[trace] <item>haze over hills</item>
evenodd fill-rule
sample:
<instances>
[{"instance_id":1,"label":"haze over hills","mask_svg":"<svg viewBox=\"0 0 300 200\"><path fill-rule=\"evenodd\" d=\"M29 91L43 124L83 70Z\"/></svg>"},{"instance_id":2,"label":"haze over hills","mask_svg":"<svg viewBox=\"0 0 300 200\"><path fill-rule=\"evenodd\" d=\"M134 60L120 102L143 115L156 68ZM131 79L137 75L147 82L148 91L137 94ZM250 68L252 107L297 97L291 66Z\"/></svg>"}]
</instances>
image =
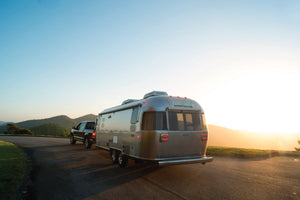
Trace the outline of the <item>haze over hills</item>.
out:
<instances>
[{"instance_id":1,"label":"haze over hills","mask_svg":"<svg viewBox=\"0 0 300 200\"><path fill-rule=\"evenodd\" d=\"M0 121L0 126L7 123L8 122Z\"/></svg>"},{"instance_id":2,"label":"haze over hills","mask_svg":"<svg viewBox=\"0 0 300 200\"><path fill-rule=\"evenodd\" d=\"M299 146L297 142L300 138L300 134L288 135L275 133L273 134L263 134L255 132L236 130L214 125L209 125L209 134L208 145L211 146L237 147L242 148L267 149L280 150L294 150L294 148ZM26 128L31 130L37 135L43 135L66 136L69 134L70 130L73 126L77 124L81 121L95 121L97 115L89 114L84 116L72 119L65 115L62 115L44 119L27 120L22 122L16 123L17 126L21 128ZM6 130L6 125L0 125L0 133L4 133Z\"/></svg>"},{"instance_id":3,"label":"haze over hills","mask_svg":"<svg viewBox=\"0 0 300 200\"><path fill-rule=\"evenodd\" d=\"M291 135L282 133L272 133L274 134L269 133L267 134L256 132L237 130L233 130L231 129L213 125L208 125L209 131L208 145L211 146L237 147L242 148L264 149L281 150L294 150L294 148L299 146L297 142L300 138L300 133Z\"/></svg>"}]
</instances>

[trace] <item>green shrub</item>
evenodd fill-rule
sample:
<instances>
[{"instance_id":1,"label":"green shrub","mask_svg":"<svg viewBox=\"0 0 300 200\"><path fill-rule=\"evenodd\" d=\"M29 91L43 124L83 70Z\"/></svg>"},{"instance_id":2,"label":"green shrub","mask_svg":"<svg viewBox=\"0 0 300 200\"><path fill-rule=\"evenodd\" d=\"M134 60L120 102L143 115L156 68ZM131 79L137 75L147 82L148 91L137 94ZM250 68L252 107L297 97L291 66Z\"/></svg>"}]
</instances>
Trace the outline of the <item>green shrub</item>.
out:
<instances>
[{"instance_id":1,"label":"green shrub","mask_svg":"<svg viewBox=\"0 0 300 200\"><path fill-rule=\"evenodd\" d=\"M8 123L7 126L7 130L6 134L16 134L27 135L31 135L34 133L31 130L23 128L20 128L14 124L10 123Z\"/></svg>"}]
</instances>

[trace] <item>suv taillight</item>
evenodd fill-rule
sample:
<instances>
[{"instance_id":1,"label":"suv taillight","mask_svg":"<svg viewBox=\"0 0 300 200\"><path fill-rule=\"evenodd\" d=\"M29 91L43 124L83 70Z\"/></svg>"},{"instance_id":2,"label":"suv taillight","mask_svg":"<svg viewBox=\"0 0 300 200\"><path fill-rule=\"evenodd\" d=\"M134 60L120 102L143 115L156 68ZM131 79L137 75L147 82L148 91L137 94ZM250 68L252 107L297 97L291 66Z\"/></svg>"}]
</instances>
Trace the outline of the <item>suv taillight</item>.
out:
<instances>
[{"instance_id":1,"label":"suv taillight","mask_svg":"<svg viewBox=\"0 0 300 200\"><path fill-rule=\"evenodd\" d=\"M94 131L92 134L92 138L95 139L96 135L96 133Z\"/></svg>"}]
</instances>

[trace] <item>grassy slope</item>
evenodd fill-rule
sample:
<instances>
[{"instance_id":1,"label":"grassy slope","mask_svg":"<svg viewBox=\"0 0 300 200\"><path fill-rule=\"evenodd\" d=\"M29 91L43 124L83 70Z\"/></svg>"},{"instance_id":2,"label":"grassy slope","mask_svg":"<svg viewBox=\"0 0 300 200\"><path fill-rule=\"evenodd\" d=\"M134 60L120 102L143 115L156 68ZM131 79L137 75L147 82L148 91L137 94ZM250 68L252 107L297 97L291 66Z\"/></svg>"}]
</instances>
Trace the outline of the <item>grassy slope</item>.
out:
<instances>
[{"instance_id":1,"label":"grassy slope","mask_svg":"<svg viewBox=\"0 0 300 200\"><path fill-rule=\"evenodd\" d=\"M1 199L11 199L14 195L24 175L25 171L25 158L23 152L21 152L23 151L13 144L8 142L0 141L0 195Z\"/></svg>"},{"instance_id":2,"label":"grassy slope","mask_svg":"<svg viewBox=\"0 0 300 200\"><path fill-rule=\"evenodd\" d=\"M271 150L250 149L242 148L223 147L215 146L208 146L207 151L207 155L210 156L217 156L228 157L247 158L267 158L277 156L287 156L300 157L300 152L285 151Z\"/></svg>"}]
</instances>

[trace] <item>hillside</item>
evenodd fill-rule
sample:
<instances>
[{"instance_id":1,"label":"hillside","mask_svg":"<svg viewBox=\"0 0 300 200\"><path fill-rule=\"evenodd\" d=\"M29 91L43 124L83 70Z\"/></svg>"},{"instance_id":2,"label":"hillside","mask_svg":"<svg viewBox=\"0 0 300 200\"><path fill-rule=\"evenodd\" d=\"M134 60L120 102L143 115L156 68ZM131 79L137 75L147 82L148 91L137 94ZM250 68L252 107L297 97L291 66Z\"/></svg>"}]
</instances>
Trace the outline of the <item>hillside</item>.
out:
<instances>
[{"instance_id":1,"label":"hillside","mask_svg":"<svg viewBox=\"0 0 300 200\"><path fill-rule=\"evenodd\" d=\"M242 148L266 149L281 150L294 150L294 147L299 147L297 140L300 140L300 134L284 134L276 133L270 134L272 133L265 134L257 132L244 131L240 130L234 130L218 126L213 125L209 125L209 134L208 145L211 146L237 147Z\"/></svg>"},{"instance_id":2,"label":"hillside","mask_svg":"<svg viewBox=\"0 0 300 200\"><path fill-rule=\"evenodd\" d=\"M31 120L24 121L22 122L16 123L16 125L22 128L30 128L28 129L39 126L46 124L57 124L63 127L67 128L71 128L75 122L76 121L72 119L67 116L63 115L59 116L57 116L45 119Z\"/></svg>"},{"instance_id":3,"label":"hillside","mask_svg":"<svg viewBox=\"0 0 300 200\"><path fill-rule=\"evenodd\" d=\"M43 125L31 128L32 132L33 130L34 135L47 135L58 136L62 136L67 137L69 135L70 131L70 130L63 127L57 124L53 124L49 123L51 124L43 124Z\"/></svg>"},{"instance_id":4,"label":"hillside","mask_svg":"<svg viewBox=\"0 0 300 200\"><path fill-rule=\"evenodd\" d=\"M89 114L78 118L72 119L65 115L56 116L51 118L36 120L31 120L25 121L18 123L15 124L18 126L24 128L31 128L39 126L46 124L57 124L62 127L67 129L71 129L73 125L74 126L81 121L95 121L95 120L97 116L92 114Z\"/></svg>"},{"instance_id":5,"label":"hillside","mask_svg":"<svg viewBox=\"0 0 300 200\"><path fill-rule=\"evenodd\" d=\"M72 119L65 115L62 115L44 119L27 120L22 122L16 123L15 123L18 127L23 128L40 130L40 128L42 125L49 124L56 124L62 128L69 130L81 121L95 121L95 120L97 116L92 114L89 114L78 118ZM5 126L0 126L0 133L4 133L6 130L6 126L4 125ZM39 129L36 128L39 127Z\"/></svg>"}]
</instances>

